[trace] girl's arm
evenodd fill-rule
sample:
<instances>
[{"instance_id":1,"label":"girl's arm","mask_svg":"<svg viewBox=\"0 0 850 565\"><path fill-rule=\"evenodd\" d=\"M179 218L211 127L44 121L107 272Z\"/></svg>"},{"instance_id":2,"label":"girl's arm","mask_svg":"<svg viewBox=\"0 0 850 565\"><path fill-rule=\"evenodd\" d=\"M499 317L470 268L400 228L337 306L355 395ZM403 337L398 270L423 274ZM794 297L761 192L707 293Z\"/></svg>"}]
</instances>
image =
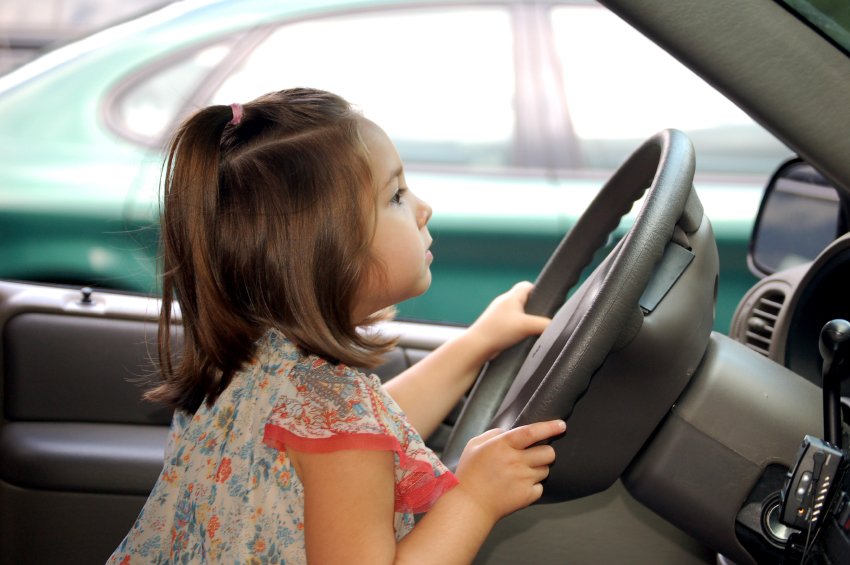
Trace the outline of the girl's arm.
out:
<instances>
[{"instance_id":1,"label":"girl's arm","mask_svg":"<svg viewBox=\"0 0 850 565\"><path fill-rule=\"evenodd\" d=\"M384 387L403 410L413 426L423 438L430 437L464 393L470 389L484 364L503 350L517 343L526 337L541 334L551 320L547 318L525 314L524 307L533 285L529 282L520 282L508 292L496 298L472 326L462 335L445 343L421 361L386 383Z\"/></svg>"},{"instance_id":2,"label":"girl's arm","mask_svg":"<svg viewBox=\"0 0 850 565\"><path fill-rule=\"evenodd\" d=\"M539 483L548 475L548 464L555 460L552 446L528 446L564 431L564 422L554 421L529 425L507 432L492 430L470 441L462 456L457 473L459 484L439 498L425 516L403 540L396 545L393 530L394 506L394 457L392 451L371 451L355 450L326 453L310 453L286 450L304 487L305 501L305 539L308 565L326 565L344 563L354 565L421 565L437 563L444 565L466 565L470 563L493 526L500 518L528 505L541 496L543 488Z\"/></svg>"},{"instance_id":3,"label":"girl's arm","mask_svg":"<svg viewBox=\"0 0 850 565\"><path fill-rule=\"evenodd\" d=\"M361 565L388 565L394 562L396 547L393 529L394 507L394 453L390 451L345 450L328 453L315 453L299 452L287 447L286 451L304 487L304 527L307 561L309 565L342 564Z\"/></svg>"}]
</instances>

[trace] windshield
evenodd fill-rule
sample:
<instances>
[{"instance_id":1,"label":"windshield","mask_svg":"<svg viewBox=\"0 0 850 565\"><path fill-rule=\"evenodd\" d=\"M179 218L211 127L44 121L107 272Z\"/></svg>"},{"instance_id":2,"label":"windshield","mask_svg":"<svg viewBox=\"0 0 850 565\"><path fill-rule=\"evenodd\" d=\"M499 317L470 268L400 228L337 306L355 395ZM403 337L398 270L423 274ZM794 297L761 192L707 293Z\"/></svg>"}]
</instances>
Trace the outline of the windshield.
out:
<instances>
[{"instance_id":1,"label":"windshield","mask_svg":"<svg viewBox=\"0 0 850 565\"><path fill-rule=\"evenodd\" d=\"M845 0L780 0L799 16L850 54L850 3Z\"/></svg>"}]
</instances>

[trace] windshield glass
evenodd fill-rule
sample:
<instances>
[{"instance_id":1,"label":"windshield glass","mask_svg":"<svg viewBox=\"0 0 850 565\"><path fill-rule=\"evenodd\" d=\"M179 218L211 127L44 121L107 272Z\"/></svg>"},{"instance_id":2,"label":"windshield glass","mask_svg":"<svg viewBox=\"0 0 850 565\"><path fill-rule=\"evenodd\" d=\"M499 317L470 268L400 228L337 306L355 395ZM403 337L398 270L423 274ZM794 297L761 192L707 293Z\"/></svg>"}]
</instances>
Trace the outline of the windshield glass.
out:
<instances>
[{"instance_id":1,"label":"windshield glass","mask_svg":"<svg viewBox=\"0 0 850 565\"><path fill-rule=\"evenodd\" d=\"M850 54L850 3L845 0L780 0L811 25L828 37Z\"/></svg>"}]
</instances>

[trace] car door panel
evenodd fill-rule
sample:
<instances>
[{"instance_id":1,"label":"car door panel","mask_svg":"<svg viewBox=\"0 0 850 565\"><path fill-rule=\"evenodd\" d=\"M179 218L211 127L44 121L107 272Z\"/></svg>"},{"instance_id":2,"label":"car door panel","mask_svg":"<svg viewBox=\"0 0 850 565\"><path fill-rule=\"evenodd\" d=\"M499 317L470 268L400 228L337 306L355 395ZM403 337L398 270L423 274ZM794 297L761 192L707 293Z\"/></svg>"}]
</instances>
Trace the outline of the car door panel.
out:
<instances>
[{"instance_id":1,"label":"car door panel","mask_svg":"<svg viewBox=\"0 0 850 565\"><path fill-rule=\"evenodd\" d=\"M114 293L95 293L90 304L83 303L80 290L0 281L0 326L2 330L2 377L3 411L0 433L0 565L34 563L103 563L128 532L160 474L172 411L163 406L143 400L144 385L156 377L155 363L158 299ZM464 328L419 324L391 323L381 329L400 335L400 344L375 371L384 382L421 359L447 339L462 332ZM446 441L450 428L444 424L434 438L437 450ZM175 347L179 347L183 335L178 325L175 329Z\"/></svg>"},{"instance_id":2,"label":"car door panel","mask_svg":"<svg viewBox=\"0 0 850 565\"><path fill-rule=\"evenodd\" d=\"M140 401L140 389L155 372L149 354L156 354L156 322L36 312L18 314L7 321L4 330L4 372L6 384L5 411L8 419L26 421L105 422L112 423L169 425L172 412L159 405ZM116 372L123 367L125 372Z\"/></svg>"},{"instance_id":3,"label":"car door panel","mask_svg":"<svg viewBox=\"0 0 850 565\"><path fill-rule=\"evenodd\" d=\"M24 488L0 480L0 565L52 564L103 564L133 524L148 496L87 493Z\"/></svg>"},{"instance_id":4,"label":"car door panel","mask_svg":"<svg viewBox=\"0 0 850 565\"><path fill-rule=\"evenodd\" d=\"M2 480L20 487L69 492L137 495L148 496L163 466L163 454L169 430L164 426L147 426L120 424L110 424L38 422L12 422L5 425L0 436L0 451L3 455Z\"/></svg>"}]
</instances>

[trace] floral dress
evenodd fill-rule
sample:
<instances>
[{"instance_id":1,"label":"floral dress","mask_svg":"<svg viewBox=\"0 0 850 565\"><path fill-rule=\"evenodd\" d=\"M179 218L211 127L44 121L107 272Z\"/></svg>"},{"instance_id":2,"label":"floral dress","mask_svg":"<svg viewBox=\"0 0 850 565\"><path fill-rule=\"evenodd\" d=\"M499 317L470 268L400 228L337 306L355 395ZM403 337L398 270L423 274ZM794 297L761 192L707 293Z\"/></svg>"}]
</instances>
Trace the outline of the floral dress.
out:
<instances>
[{"instance_id":1,"label":"floral dress","mask_svg":"<svg viewBox=\"0 0 850 565\"><path fill-rule=\"evenodd\" d=\"M161 475L132 529L109 560L108 564L198 564L202 563L306 565L304 534L304 489L283 446L305 452L322 453L345 449L392 450L395 454L395 504L394 527L397 542L413 528L413 513L425 512L440 495L458 483L456 477L441 464L373 374L370 378L344 365L334 365L302 351L278 331L272 329L259 341L255 359L235 377L211 408L203 404L193 416L181 411L175 412Z\"/></svg>"}]
</instances>

